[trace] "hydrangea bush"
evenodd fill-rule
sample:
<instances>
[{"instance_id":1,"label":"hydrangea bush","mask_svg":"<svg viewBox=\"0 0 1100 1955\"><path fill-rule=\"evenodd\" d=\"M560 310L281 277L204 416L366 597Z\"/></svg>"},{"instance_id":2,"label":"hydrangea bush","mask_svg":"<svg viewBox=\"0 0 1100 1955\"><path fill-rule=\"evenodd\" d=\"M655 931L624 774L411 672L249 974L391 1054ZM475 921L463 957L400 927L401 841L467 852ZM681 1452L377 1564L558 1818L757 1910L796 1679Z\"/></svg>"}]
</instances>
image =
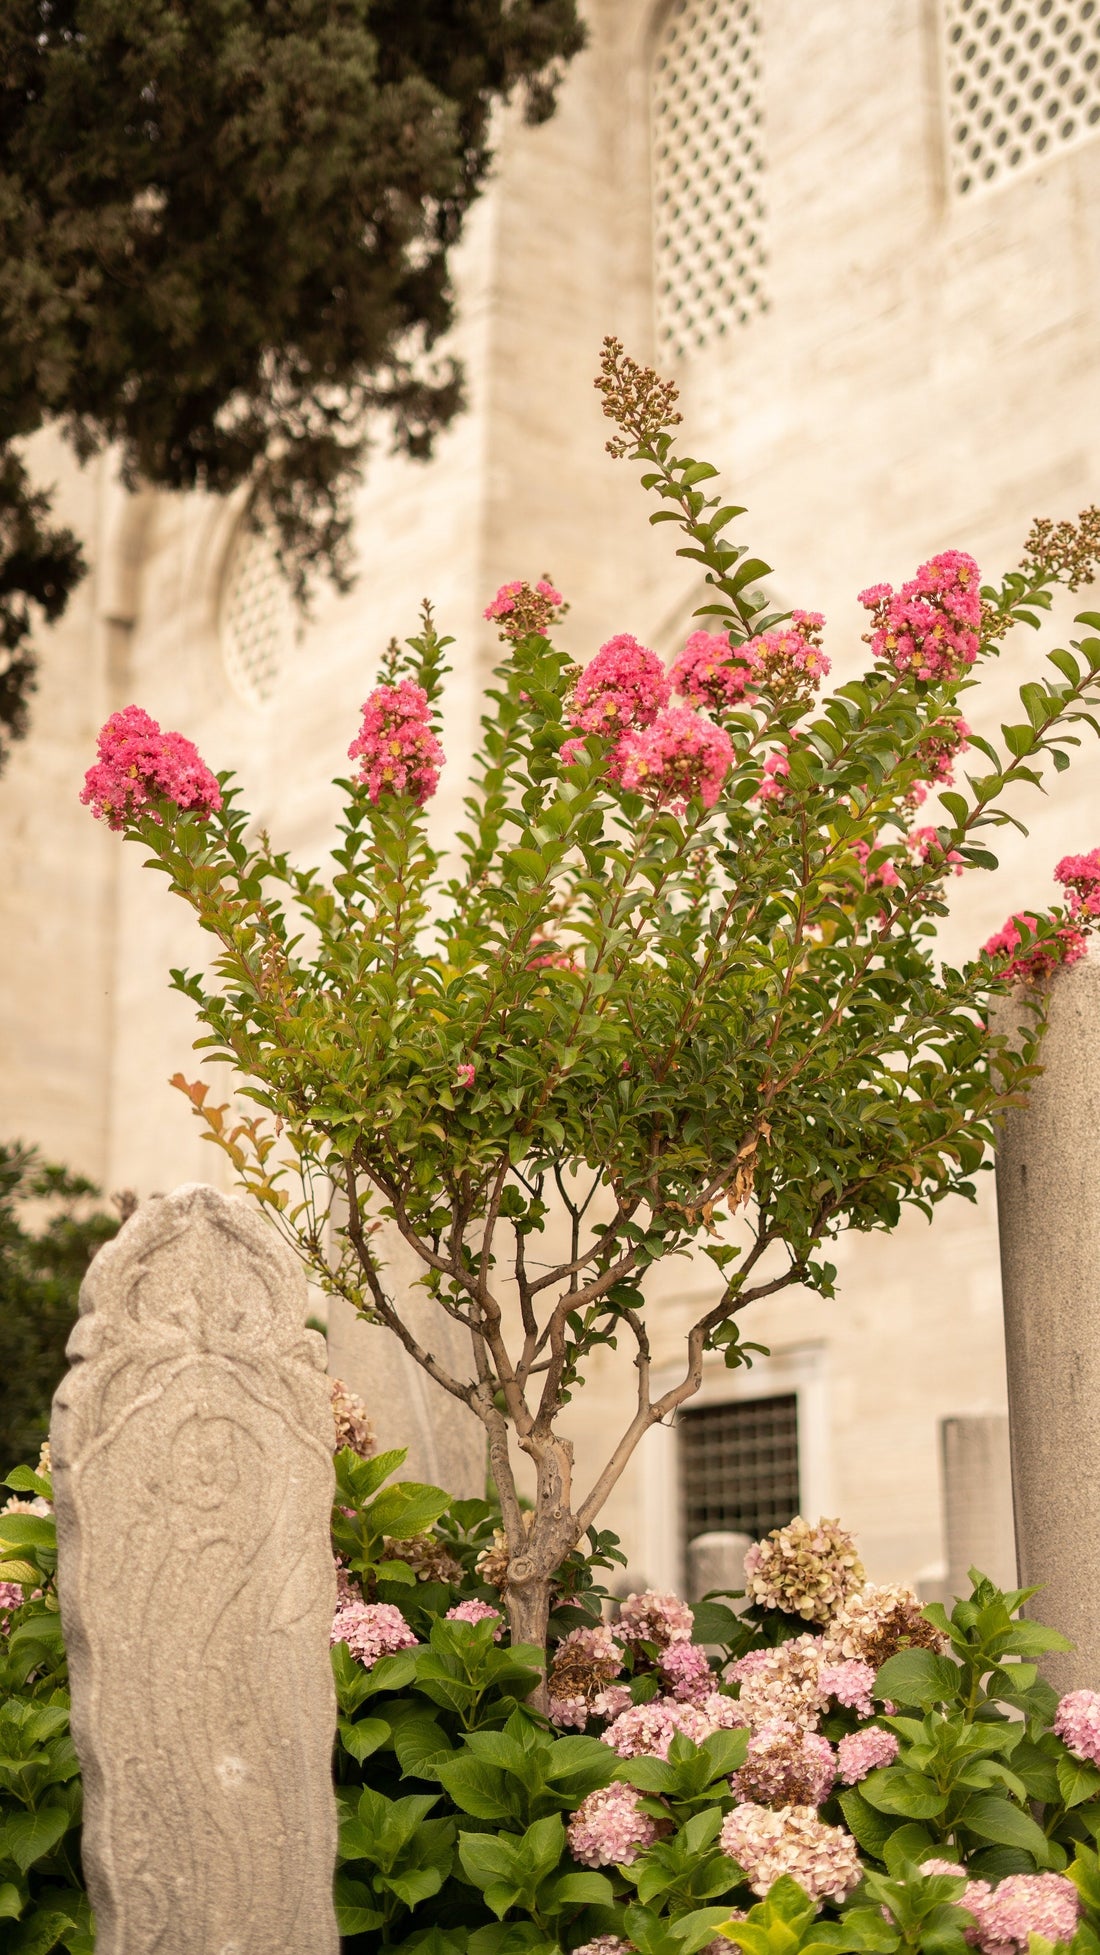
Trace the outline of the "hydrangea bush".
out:
<instances>
[{"instance_id":1,"label":"hydrangea bush","mask_svg":"<svg viewBox=\"0 0 1100 1955\"><path fill-rule=\"evenodd\" d=\"M754 1549L742 1613L713 1597L691 1608L675 1596L646 1591L613 1606L598 1580L616 1556L610 1537L566 1559L556 1576L550 1620L549 1716L534 1705L545 1652L510 1641L495 1509L391 1478L403 1455L373 1456L354 1399L337 1393L337 1439L358 1416L357 1443L337 1452L333 1539L339 1591L330 1639L339 1710L335 1766L340 1823L336 1902L345 1949L362 1955L388 1945L432 1955L793 1955L823 1950L998 1955L1097 1955L1100 1920L1100 1692L1079 1689L1058 1700L1035 1660L1066 1641L1018 1612L1025 1593L1002 1593L975 1571L973 1595L948 1614L899 1586L868 1583L849 1536L834 1522L794 1522ZM91 1955L95 1937L80 1873L80 1774L70 1738L48 1459L8 1476L14 1495L0 1520L0 1955L60 1948Z\"/></svg>"},{"instance_id":2,"label":"hydrangea bush","mask_svg":"<svg viewBox=\"0 0 1100 1955\"><path fill-rule=\"evenodd\" d=\"M1019 567L989 586L966 551L945 547L900 585L866 588L868 669L826 696L825 620L812 609L769 616L760 589L769 567L728 535L745 511L710 492L716 470L677 449L675 391L608 341L598 386L617 431L608 447L631 460L707 583L701 623L669 665L622 628L578 667L554 643L563 597L548 578L509 581L486 607L505 648L490 696L463 832L445 859L430 842L426 810L444 764L446 646L427 608L419 636L389 650L353 741L340 837L327 875L292 862L252 829L226 774L213 778L181 734L161 733L136 706L111 717L84 792L94 811L141 843L217 944L209 974L173 973L205 1027L199 1044L231 1063L258 1112L242 1120L210 1102L204 1084L176 1081L321 1283L391 1331L434 1380L484 1421L502 1514L506 1609L516 1641L543 1643L554 1573L581 1543L644 1434L697 1391L708 1351L745 1361L738 1313L791 1283L833 1293L829 1243L843 1229L893 1228L904 1207L972 1193L1000 1112L1028 1083L1043 1021L1040 982L1080 953L1100 918L1097 851L1061 864L1067 905L1020 916L958 971L935 960L948 877L996 866L988 843L1016 790L1066 766L1100 696L1100 616L1019 688L1023 717L994 744L972 731L967 694L1016 626L1037 624L1057 582L1076 589L1097 567L1100 515L1032 529ZM577 1486L561 1413L596 1346L620 1346L632 1365L633 1404L591 1486ZM653 1387L645 1286L656 1263L697 1246L715 1265L710 1299L690 1331L678 1381ZM400 1229L438 1306L461 1327L470 1370L451 1370L417 1335L387 1277L382 1227ZM986 1025L990 997L1023 980L1036 1004L1013 1041ZM532 1516L517 1494L520 1454L538 1481Z\"/></svg>"}]
</instances>

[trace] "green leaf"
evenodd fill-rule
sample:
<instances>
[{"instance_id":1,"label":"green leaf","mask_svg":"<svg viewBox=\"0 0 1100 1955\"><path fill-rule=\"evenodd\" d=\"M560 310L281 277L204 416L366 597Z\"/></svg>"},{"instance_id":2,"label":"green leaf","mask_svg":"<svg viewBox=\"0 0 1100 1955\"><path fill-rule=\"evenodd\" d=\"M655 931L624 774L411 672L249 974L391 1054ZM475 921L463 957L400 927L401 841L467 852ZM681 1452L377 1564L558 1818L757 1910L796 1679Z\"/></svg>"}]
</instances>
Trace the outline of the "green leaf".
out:
<instances>
[{"instance_id":1,"label":"green leaf","mask_svg":"<svg viewBox=\"0 0 1100 1955\"><path fill-rule=\"evenodd\" d=\"M893 1765L872 1772L862 1781L860 1789L865 1800L878 1811L916 1819L935 1817L946 1810L949 1795L940 1791L932 1780L909 1767Z\"/></svg>"},{"instance_id":2,"label":"green leaf","mask_svg":"<svg viewBox=\"0 0 1100 1955\"><path fill-rule=\"evenodd\" d=\"M339 1738L343 1749L358 1762L362 1762L380 1748L390 1737L390 1726L384 1719L368 1718L355 1723L342 1716L338 1721Z\"/></svg>"},{"instance_id":3,"label":"green leaf","mask_svg":"<svg viewBox=\"0 0 1100 1955\"><path fill-rule=\"evenodd\" d=\"M1056 1769L1059 1789L1065 1806L1071 1808L1096 1797L1100 1792L1100 1771L1068 1754L1057 1759Z\"/></svg>"},{"instance_id":4,"label":"green leaf","mask_svg":"<svg viewBox=\"0 0 1100 1955\"><path fill-rule=\"evenodd\" d=\"M886 1842L896 1828L894 1816L881 1814L865 1800L857 1787L839 1794L839 1802L849 1830L866 1853L879 1860L884 1860Z\"/></svg>"},{"instance_id":5,"label":"green leaf","mask_svg":"<svg viewBox=\"0 0 1100 1955\"><path fill-rule=\"evenodd\" d=\"M1016 1847L1034 1855L1039 1865L1045 1864L1048 1853L1048 1843L1042 1830L1031 1817L1002 1796L995 1794L984 1794L969 1800L960 1815L960 1822L979 1837L1001 1845Z\"/></svg>"},{"instance_id":6,"label":"green leaf","mask_svg":"<svg viewBox=\"0 0 1100 1955\"><path fill-rule=\"evenodd\" d=\"M928 1650L913 1649L900 1652L886 1661L876 1674L875 1697L927 1709L937 1704L950 1704L955 1702L959 1694L962 1676L960 1666L946 1657Z\"/></svg>"},{"instance_id":7,"label":"green leaf","mask_svg":"<svg viewBox=\"0 0 1100 1955\"><path fill-rule=\"evenodd\" d=\"M548 1905L556 1911L569 1907L589 1905L609 1905L614 1899L614 1889L610 1880L598 1872L566 1873L550 1885Z\"/></svg>"},{"instance_id":8,"label":"green leaf","mask_svg":"<svg viewBox=\"0 0 1100 1955\"><path fill-rule=\"evenodd\" d=\"M12 1882L0 1882L0 1919L17 1919L22 1912L23 1902L19 1890Z\"/></svg>"},{"instance_id":9,"label":"green leaf","mask_svg":"<svg viewBox=\"0 0 1100 1955\"><path fill-rule=\"evenodd\" d=\"M70 1814L66 1808L50 1805L33 1812L10 1813L0 1823L0 1859L11 1859L23 1874L36 1862L50 1853L66 1832L70 1823Z\"/></svg>"},{"instance_id":10,"label":"green leaf","mask_svg":"<svg viewBox=\"0 0 1100 1955\"><path fill-rule=\"evenodd\" d=\"M347 1936L373 1931L383 1925L384 1915L376 1906L373 1890L362 1882L351 1879L339 1870L335 1876L334 1891L335 1908L339 1933Z\"/></svg>"},{"instance_id":11,"label":"green leaf","mask_svg":"<svg viewBox=\"0 0 1100 1955\"><path fill-rule=\"evenodd\" d=\"M740 1619L733 1610L723 1603L712 1600L705 1600L692 1607L693 1627L693 1639L696 1643L727 1646L734 1641L740 1627Z\"/></svg>"}]
</instances>

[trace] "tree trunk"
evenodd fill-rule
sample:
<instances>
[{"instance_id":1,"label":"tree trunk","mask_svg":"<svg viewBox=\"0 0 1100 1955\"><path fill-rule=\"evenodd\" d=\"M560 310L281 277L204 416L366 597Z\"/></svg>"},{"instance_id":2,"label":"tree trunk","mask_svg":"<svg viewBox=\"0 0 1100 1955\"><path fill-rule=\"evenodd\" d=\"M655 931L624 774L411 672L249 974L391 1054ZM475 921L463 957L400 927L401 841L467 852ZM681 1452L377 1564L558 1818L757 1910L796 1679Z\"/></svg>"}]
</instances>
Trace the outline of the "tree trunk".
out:
<instances>
[{"instance_id":1,"label":"tree trunk","mask_svg":"<svg viewBox=\"0 0 1100 1955\"><path fill-rule=\"evenodd\" d=\"M551 1579L534 1575L515 1586L510 1584L505 1592L512 1643L533 1645L541 1651L545 1662ZM528 1700L534 1708L546 1713L548 1694L544 1677Z\"/></svg>"}]
</instances>

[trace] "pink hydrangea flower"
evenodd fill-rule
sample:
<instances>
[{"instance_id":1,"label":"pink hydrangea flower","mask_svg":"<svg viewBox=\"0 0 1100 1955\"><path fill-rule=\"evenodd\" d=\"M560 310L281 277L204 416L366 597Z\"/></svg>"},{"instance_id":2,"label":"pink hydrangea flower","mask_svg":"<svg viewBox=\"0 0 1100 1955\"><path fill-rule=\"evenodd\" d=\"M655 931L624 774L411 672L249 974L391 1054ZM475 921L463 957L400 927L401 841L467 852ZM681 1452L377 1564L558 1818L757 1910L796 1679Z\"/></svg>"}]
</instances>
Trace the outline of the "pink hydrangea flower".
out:
<instances>
[{"instance_id":1,"label":"pink hydrangea flower","mask_svg":"<svg viewBox=\"0 0 1100 1955\"><path fill-rule=\"evenodd\" d=\"M741 648L740 656L751 666L757 685L766 686L779 695L796 695L817 688L830 669L831 663L821 646L821 634L825 619L817 612L793 611L789 623L754 637Z\"/></svg>"},{"instance_id":2,"label":"pink hydrangea flower","mask_svg":"<svg viewBox=\"0 0 1100 1955\"><path fill-rule=\"evenodd\" d=\"M514 580L501 586L484 612L484 618L499 623L501 639L515 643L530 635L546 636L564 608L562 595L549 580L544 578L532 584L527 580Z\"/></svg>"},{"instance_id":3,"label":"pink hydrangea flower","mask_svg":"<svg viewBox=\"0 0 1100 1955\"><path fill-rule=\"evenodd\" d=\"M615 1633L620 1640L630 1644L649 1643L663 1650L676 1643L690 1643L694 1628L691 1608L674 1594L648 1590L629 1595L621 1605L620 1614L615 1626Z\"/></svg>"},{"instance_id":4,"label":"pink hydrangea flower","mask_svg":"<svg viewBox=\"0 0 1100 1955\"><path fill-rule=\"evenodd\" d=\"M222 808L222 797L218 782L202 760L193 743L178 732L164 732L144 710L134 705L111 714L98 735L96 764L88 770L80 797L98 819L105 818L112 829L120 830L127 820L139 816L153 799L173 801L181 811L206 816Z\"/></svg>"},{"instance_id":5,"label":"pink hydrangea flower","mask_svg":"<svg viewBox=\"0 0 1100 1955\"><path fill-rule=\"evenodd\" d=\"M337 1606L330 1635L331 1645L346 1643L351 1653L369 1670L381 1656L415 1646L418 1641L397 1606L389 1604L348 1601Z\"/></svg>"},{"instance_id":6,"label":"pink hydrangea flower","mask_svg":"<svg viewBox=\"0 0 1100 1955\"><path fill-rule=\"evenodd\" d=\"M874 1769L891 1764L898 1756L898 1741L894 1734L876 1725L840 1738L838 1749L838 1776L845 1785L854 1785Z\"/></svg>"},{"instance_id":7,"label":"pink hydrangea flower","mask_svg":"<svg viewBox=\"0 0 1100 1955\"><path fill-rule=\"evenodd\" d=\"M631 1865L640 1851L652 1843L657 1833L656 1822L641 1809L641 1795L629 1785L614 1783L589 1794L566 1825L570 1852L581 1865L594 1868L613 1865Z\"/></svg>"},{"instance_id":8,"label":"pink hydrangea flower","mask_svg":"<svg viewBox=\"0 0 1100 1955\"><path fill-rule=\"evenodd\" d=\"M980 574L975 560L964 552L949 550L932 558L896 593L887 583L870 587L859 594L859 602L872 613L874 630L865 636L875 656L890 664L899 675L911 674L921 680L951 680L959 677L977 656L981 613Z\"/></svg>"},{"instance_id":9,"label":"pink hydrangea flower","mask_svg":"<svg viewBox=\"0 0 1100 1955\"><path fill-rule=\"evenodd\" d=\"M1067 856L1058 862L1054 872L1055 878L1069 890L1071 913L1081 918L1100 918L1100 847L1086 854Z\"/></svg>"},{"instance_id":10,"label":"pink hydrangea flower","mask_svg":"<svg viewBox=\"0 0 1100 1955\"><path fill-rule=\"evenodd\" d=\"M23 1591L20 1585L12 1582L0 1581L0 1611L11 1611L20 1607L24 1601Z\"/></svg>"},{"instance_id":11,"label":"pink hydrangea flower","mask_svg":"<svg viewBox=\"0 0 1100 1955\"><path fill-rule=\"evenodd\" d=\"M670 698L670 682L660 658L630 634L621 634L607 641L579 675L566 706L569 722L583 733L594 733L611 739L650 725Z\"/></svg>"},{"instance_id":12,"label":"pink hydrangea flower","mask_svg":"<svg viewBox=\"0 0 1100 1955\"><path fill-rule=\"evenodd\" d=\"M610 1723L631 1707L632 1699L629 1687L621 1684L610 1684L597 1693L592 1703L592 1714Z\"/></svg>"},{"instance_id":13,"label":"pink hydrangea flower","mask_svg":"<svg viewBox=\"0 0 1100 1955\"><path fill-rule=\"evenodd\" d=\"M669 707L660 712L650 726L624 735L614 752L608 771L627 789L669 804L680 813L697 794L707 808L714 806L733 760L733 746L726 731L687 707Z\"/></svg>"},{"instance_id":14,"label":"pink hydrangea flower","mask_svg":"<svg viewBox=\"0 0 1100 1955\"><path fill-rule=\"evenodd\" d=\"M661 1656L659 1666L664 1686L678 1702L702 1703L714 1690L714 1680L706 1650L701 1646L679 1640L671 1643Z\"/></svg>"},{"instance_id":15,"label":"pink hydrangea flower","mask_svg":"<svg viewBox=\"0 0 1100 1955\"><path fill-rule=\"evenodd\" d=\"M473 1063L465 1063L458 1066L453 1084L458 1089L470 1089L474 1084L476 1073L476 1069Z\"/></svg>"},{"instance_id":16,"label":"pink hydrangea flower","mask_svg":"<svg viewBox=\"0 0 1100 1955\"><path fill-rule=\"evenodd\" d=\"M875 1672L872 1666L856 1658L825 1664L820 1673L821 1688L826 1695L847 1708L854 1710L861 1716L869 1717L874 1715L873 1687L875 1680Z\"/></svg>"},{"instance_id":17,"label":"pink hydrangea flower","mask_svg":"<svg viewBox=\"0 0 1100 1955\"><path fill-rule=\"evenodd\" d=\"M1083 1689L1064 1694L1059 1703L1052 1728L1071 1752L1082 1760L1100 1768L1100 1692Z\"/></svg>"},{"instance_id":18,"label":"pink hydrangea flower","mask_svg":"<svg viewBox=\"0 0 1100 1955\"><path fill-rule=\"evenodd\" d=\"M646 1704L633 1705L614 1720L602 1734L602 1740L624 1758L643 1754L666 1759L673 1736L680 1733L698 1745L719 1729L737 1729L742 1722L737 1701L714 1691L699 1705L682 1703L670 1698L657 1698Z\"/></svg>"},{"instance_id":19,"label":"pink hydrangea flower","mask_svg":"<svg viewBox=\"0 0 1100 1955\"><path fill-rule=\"evenodd\" d=\"M623 1650L607 1624L598 1623L588 1626L580 1626L563 1637L554 1652L548 1678L548 1711L551 1721L561 1726L584 1730L592 1714L608 1719L615 1717L632 1702L628 1689L611 1688L612 1682L622 1671Z\"/></svg>"},{"instance_id":20,"label":"pink hydrangea flower","mask_svg":"<svg viewBox=\"0 0 1100 1955\"><path fill-rule=\"evenodd\" d=\"M837 1757L831 1744L819 1732L807 1731L787 1720L776 1720L760 1726L752 1735L744 1765L730 1777L730 1786L738 1800L773 1807L796 1805L818 1807L829 1797L837 1772Z\"/></svg>"},{"instance_id":21,"label":"pink hydrangea flower","mask_svg":"<svg viewBox=\"0 0 1100 1955\"><path fill-rule=\"evenodd\" d=\"M460 1602L445 1612L445 1619L473 1624L492 1618L497 1625L493 1632L493 1642L500 1642L503 1626L503 1619L499 1610L478 1599L468 1599Z\"/></svg>"},{"instance_id":22,"label":"pink hydrangea flower","mask_svg":"<svg viewBox=\"0 0 1100 1955\"><path fill-rule=\"evenodd\" d=\"M1027 1955L1030 1935L1039 1935L1051 1942L1066 1943L1074 1937L1081 1906L1075 1885L1057 1873L1010 1874L993 1889L985 1881L970 1881L958 1903L973 1914L976 1926L965 1931L967 1941L982 1951L982 1955Z\"/></svg>"},{"instance_id":23,"label":"pink hydrangea flower","mask_svg":"<svg viewBox=\"0 0 1100 1955\"><path fill-rule=\"evenodd\" d=\"M1038 919L1030 913L1017 913L984 944L983 948L988 955L1008 959L1000 976L1033 984L1045 982L1058 967L1071 965L1086 954L1087 942L1081 931L1070 925L1058 928L1052 936L1022 948L1021 924L1034 932L1038 927Z\"/></svg>"},{"instance_id":24,"label":"pink hydrangea flower","mask_svg":"<svg viewBox=\"0 0 1100 1955\"><path fill-rule=\"evenodd\" d=\"M669 675L672 688L693 707L707 707L716 712L752 697L756 658L747 654L746 648L732 648L727 634L700 630L691 634L682 651L674 662Z\"/></svg>"},{"instance_id":25,"label":"pink hydrangea flower","mask_svg":"<svg viewBox=\"0 0 1100 1955\"><path fill-rule=\"evenodd\" d=\"M855 1841L844 1829L824 1823L812 1806L789 1806L776 1810L747 1802L734 1808L723 1822L719 1838L720 1847L743 1868L753 1892L762 1897L781 1876L788 1873L818 1902L829 1899L840 1905L856 1887L864 1874Z\"/></svg>"},{"instance_id":26,"label":"pink hydrangea flower","mask_svg":"<svg viewBox=\"0 0 1100 1955\"><path fill-rule=\"evenodd\" d=\"M435 792L445 756L432 730L428 698L425 690L406 679L397 684L377 686L362 706L363 717L359 733L348 749L348 757L361 760L356 780L367 786L370 800L376 804L382 794L411 795L421 806Z\"/></svg>"},{"instance_id":27,"label":"pink hydrangea flower","mask_svg":"<svg viewBox=\"0 0 1100 1955\"><path fill-rule=\"evenodd\" d=\"M574 1950L574 1955L634 1955L634 1944L612 1934L602 1934L594 1937Z\"/></svg>"},{"instance_id":28,"label":"pink hydrangea flower","mask_svg":"<svg viewBox=\"0 0 1100 1955\"><path fill-rule=\"evenodd\" d=\"M754 1650L730 1665L724 1675L739 1684L740 1721L756 1731L778 1719L790 1720L804 1728L815 1728L829 1699L822 1680L823 1656L822 1638L804 1634L774 1647Z\"/></svg>"}]
</instances>

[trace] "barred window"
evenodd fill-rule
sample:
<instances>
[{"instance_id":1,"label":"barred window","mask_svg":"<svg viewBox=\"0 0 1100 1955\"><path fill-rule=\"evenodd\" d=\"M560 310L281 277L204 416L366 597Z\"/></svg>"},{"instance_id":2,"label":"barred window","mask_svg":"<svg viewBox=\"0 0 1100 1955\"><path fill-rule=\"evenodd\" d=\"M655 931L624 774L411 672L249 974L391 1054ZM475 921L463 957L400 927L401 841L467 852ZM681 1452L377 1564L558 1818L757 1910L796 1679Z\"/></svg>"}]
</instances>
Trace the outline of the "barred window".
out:
<instances>
[{"instance_id":1,"label":"barred window","mask_svg":"<svg viewBox=\"0 0 1100 1955\"><path fill-rule=\"evenodd\" d=\"M663 345L681 353L700 346L735 323L746 323L766 306L762 126L762 67L758 0L674 0L658 34L653 60L652 87L656 302L658 337Z\"/></svg>"},{"instance_id":2,"label":"barred window","mask_svg":"<svg viewBox=\"0 0 1100 1955\"><path fill-rule=\"evenodd\" d=\"M232 541L227 562L221 602L221 638L226 671L237 693L250 705L264 705L273 696L294 639L294 606L287 581L278 563L272 541L265 533L255 531L242 519Z\"/></svg>"},{"instance_id":3,"label":"barred window","mask_svg":"<svg viewBox=\"0 0 1100 1955\"><path fill-rule=\"evenodd\" d=\"M1100 132L1100 0L945 0L949 169L953 193L962 197L995 187L1012 173L1038 165L1058 151L1077 144Z\"/></svg>"},{"instance_id":4,"label":"barred window","mask_svg":"<svg viewBox=\"0 0 1100 1955\"><path fill-rule=\"evenodd\" d=\"M763 1398L742 1400L685 1410L678 1420L684 1537L688 1543L700 1534L716 1530L743 1532L758 1538L775 1527L787 1524L800 1506L797 1395L793 1393Z\"/></svg>"}]
</instances>

